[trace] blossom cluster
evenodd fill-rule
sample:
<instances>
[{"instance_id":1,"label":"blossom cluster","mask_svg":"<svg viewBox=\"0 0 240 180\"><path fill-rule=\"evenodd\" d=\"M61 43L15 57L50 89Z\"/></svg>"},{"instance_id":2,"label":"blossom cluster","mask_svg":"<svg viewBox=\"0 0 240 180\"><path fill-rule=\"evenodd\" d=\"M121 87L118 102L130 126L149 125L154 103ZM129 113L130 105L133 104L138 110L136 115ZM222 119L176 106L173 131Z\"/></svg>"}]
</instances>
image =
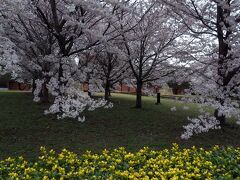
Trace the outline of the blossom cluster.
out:
<instances>
[{"instance_id":1,"label":"blossom cluster","mask_svg":"<svg viewBox=\"0 0 240 180\"><path fill-rule=\"evenodd\" d=\"M191 123L187 124L189 125L183 126L183 127L185 130L183 134L181 136L182 139L188 139L195 134L197 134L207 132L211 129L221 129L220 122L213 116L208 115L207 113L203 115L199 115L198 118L192 118L192 119L188 117L188 119Z\"/></svg>"},{"instance_id":2,"label":"blossom cluster","mask_svg":"<svg viewBox=\"0 0 240 180\"><path fill-rule=\"evenodd\" d=\"M84 179L157 179L236 179L240 179L240 148L235 148L231 147L223 148L216 146L208 150L194 147L186 149L180 149L177 144L174 144L172 148L156 151L150 149L146 147L134 153L128 152L122 147L110 151L106 150L99 154L95 154L89 151L79 156L74 153L64 149L58 154L52 150L48 152L44 147L41 147L41 154L38 158L38 160L29 162L22 157L14 158L10 158L0 161L0 179Z\"/></svg>"},{"instance_id":3,"label":"blossom cluster","mask_svg":"<svg viewBox=\"0 0 240 180\"><path fill-rule=\"evenodd\" d=\"M61 86L60 87L57 83L53 83L49 84L49 87L51 87L51 92L54 96L55 94L55 99L53 103L49 108L49 109L44 112L46 114L56 114L58 119L71 118L76 119L80 122L84 122L86 117L82 116L82 112L86 110L91 111L101 107L108 108L114 107L112 103L108 103L106 100L102 99L98 99L96 100L92 98L86 93L82 91L77 87L74 86L74 82L73 80L69 78L67 85ZM52 81L55 82L57 81Z\"/></svg>"}]
</instances>

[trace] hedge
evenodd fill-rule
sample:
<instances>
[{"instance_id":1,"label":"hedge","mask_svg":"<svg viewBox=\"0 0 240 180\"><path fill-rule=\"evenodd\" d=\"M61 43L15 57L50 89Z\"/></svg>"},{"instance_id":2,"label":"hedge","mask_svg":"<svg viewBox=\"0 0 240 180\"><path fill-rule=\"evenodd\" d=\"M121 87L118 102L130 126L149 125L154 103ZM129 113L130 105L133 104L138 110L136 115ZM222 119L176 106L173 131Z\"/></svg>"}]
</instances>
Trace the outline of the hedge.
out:
<instances>
[{"instance_id":1,"label":"hedge","mask_svg":"<svg viewBox=\"0 0 240 180\"><path fill-rule=\"evenodd\" d=\"M171 149L166 149L159 151L155 151L148 148L144 148L134 153L128 152L122 147L111 151L105 150L99 154L95 154L88 151L82 155L78 155L65 149L63 149L59 154L52 150L48 151L43 147L40 148L41 154L35 161L27 161L22 157L10 158L0 161L0 179L75 179L158 179L221 179L240 179L240 148L235 148L231 147L223 148L216 146L208 150L194 147L187 149L180 149L177 144L174 144Z\"/></svg>"}]
</instances>

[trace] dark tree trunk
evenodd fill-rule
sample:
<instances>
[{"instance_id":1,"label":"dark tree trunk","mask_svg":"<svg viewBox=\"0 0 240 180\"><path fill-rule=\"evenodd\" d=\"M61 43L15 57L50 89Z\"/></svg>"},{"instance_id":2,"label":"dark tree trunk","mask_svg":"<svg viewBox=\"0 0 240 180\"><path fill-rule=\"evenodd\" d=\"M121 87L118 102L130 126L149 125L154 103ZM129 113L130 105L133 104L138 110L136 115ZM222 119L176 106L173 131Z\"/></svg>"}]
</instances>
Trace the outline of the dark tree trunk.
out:
<instances>
[{"instance_id":1,"label":"dark tree trunk","mask_svg":"<svg viewBox=\"0 0 240 180\"><path fill-rule=\"evenodd\" d=\"M141 109L142 107L142 82L137 82L136 97L136 108Z\"/></svg>"},{"instance_id":2,"label":"dark tree trunk","mask_svg":"<svg viewBox=\"0 0 240 180\"><path fill-rule=\"evenodd\" d=\"M217 9L217 34L219 46L218 53L219 53L218 64L218 73L219 79L217 80L220 85L219 89L220 88L224 89L225 92L227 86L230 81L230 78L228 78L226 63L228 60L228 53L231 48L230 47L226 41L225 43L225 41L231 33L231 30L226 33L226 35L224 35L224 34L221 23L222 23L226 20L224 20L224 16L228 16L230 15L229 12L222 10L224 9L220 6L218 6ZM219 115L219 111L217 108L214 113L215 118L220 121L220 125L222 125L222 126L226 124L226 116L224 115ZM224 104L224 100L220 98L216 98L217 101L222 105Z\"/></svg>"},{"instance_id":3,"label":"dark tree trunk","mask_svg":"<svg viewBox=\"0 0 240 180\"><path fill-rule=\"evenodd\" d=\"M36 81L35 83L36 79L37 78L33 78L32 87L32 95L34 95L34 92L36 88Z\"/></svg>"},{"instance_id":4,"label":"dark tree trunk","mask_svg":"<svg viewBox=\"0 0 240 180\"><path fill-rule=\"evenodd\" d=\"M155 103L156 105L160 104L160 93L158 91L157 96L157 102Z\"/></svg>"},{"instance_id":5,"label":"dark tree trunk","mask_svg":"<svg viewBox=\"0 0 240 180\"><path fill-rule=\"evenodd\" d=\"M107 100L109 100L110 88L110 84L108 80L107 80L105 84L105 97L104 95L105 100L109 101Z\"/></svg>"},{"instance_id":6,"label":"dark tree trunk","mask_svg":"<svg viewBox=\"0 0 240 180\"><path fill-rule=\"evenodd\" d=\"M219 121L221 126L222 126L226 125L226 117L223 115L219 115L219 111L216 109L214 112L214 114L215 118Z\"/></svg>"},{"instance_id":7,"label":"dark tree trunk","mask_svg":"<svg viewBox=\"0 0 240 180\"><path fill-rule=\"evenodd\" d=\"M58 76L58 80L59 86L58 93L59 91L59 96L64 96L64 93L66 92L61 93L63 92L59 89L61 88L65 85L65 81L63 82L62 78L64 77L63 74L63 66L62 62L59 63ZM62 104L63 104L60 100L59 105L59 113L62 113L63 111Z\"/></svg>"},{"instance_id":8,"label":"dark tree trunk","mask_svg":"<svg viewBox=\"0 0 240 180\"><path fill-rule=\"evenodd\" d=\"M92 97L92 94L89 90L88 92L88 96L91 97Z\"/></svg>"},{"instance_id":9,"label":"dark tree trunk","mask_svg":"<svg viewBox=\"0 0 240 180\"><path fill-rule=\"evenodd\" d=\"M46 85L48 84L44 83L42 86L42 89L40 98L42 103L48 103L49 101L49 95L48 90Z\"/></svg>"}]
</instances>

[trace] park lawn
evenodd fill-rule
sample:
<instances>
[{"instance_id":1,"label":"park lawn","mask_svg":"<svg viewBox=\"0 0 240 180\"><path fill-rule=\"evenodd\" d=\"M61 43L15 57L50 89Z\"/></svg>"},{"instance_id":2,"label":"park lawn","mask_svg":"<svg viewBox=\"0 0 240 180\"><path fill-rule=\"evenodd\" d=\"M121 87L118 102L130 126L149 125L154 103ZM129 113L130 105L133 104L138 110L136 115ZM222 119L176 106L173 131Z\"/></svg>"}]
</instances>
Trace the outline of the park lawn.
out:
<instances>
[{"instance_id":1,"label":"park lawn","mask_svg":"<svg viewBox=\"0 0 240 180\"><path fill-rule=\"evenodd\" d=\"M58 120L53 116L44 116L43 112L47 105L43 106L32 102L30 93L2 91L0 93L0 160L9 156L15 156L22 155L27 158L32 158L38 155L40 146L44 146L58 151L64 148L79 153L89 150L96 152L101 152L104 148L111 149L123 146L130 151L135 151L145 146L155 149L160 149L170 147L173 143L177 143L182 147L188 147L193 145L208 148L214 145L229 146L240 146L240 126L229 126L219 130L214 130L205 134L195 136L189 140L181 140L180 136L183 131L182 126L188 123L187 117L193 117L197 115L197 106L193 104L189 104L190 110L183 110L184 103L178 101L167 99L162 99L160 105L155 105L155 98L151 97L143 97L143 110L133 109L135 97L131 95L114 94L112 100L114 103L114 108L110 109L99 109L93 112L86 112L86 122L82 123L75 120ZM169 111L172 106L178 107L176 112Z\"/></svg>"}]
</instances>

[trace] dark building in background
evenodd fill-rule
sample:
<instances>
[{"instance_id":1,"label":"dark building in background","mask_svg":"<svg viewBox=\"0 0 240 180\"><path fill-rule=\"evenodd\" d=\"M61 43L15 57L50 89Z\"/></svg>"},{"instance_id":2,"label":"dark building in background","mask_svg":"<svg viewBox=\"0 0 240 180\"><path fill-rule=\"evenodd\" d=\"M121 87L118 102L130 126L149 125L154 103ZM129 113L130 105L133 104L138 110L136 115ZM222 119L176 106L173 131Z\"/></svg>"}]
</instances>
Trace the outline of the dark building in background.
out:
<instances>
[{"instance_id":1,"label":"dark building in background","mask_svg":"<svg viewBox=\"0 0 240 180\"><path fill-rule=\"evenodd\" d=\"M4 75L0 76L0 89L8 89L8 82L10 78L9 79L8 75Z\"/></svg>"},{"instance_id":2,"label":"dark building in background","mask_svg":"<svg viewBox=\"0 0 240 180\"><path fill-rule=\"evenodd\" d=\"M12 90L23 91L29 91L31 90L31 86L30 84L15 82L17 81L11 80L11 79L9 75L1 75L0 78L0 89Z\"/></svg>"}]
</instances>

